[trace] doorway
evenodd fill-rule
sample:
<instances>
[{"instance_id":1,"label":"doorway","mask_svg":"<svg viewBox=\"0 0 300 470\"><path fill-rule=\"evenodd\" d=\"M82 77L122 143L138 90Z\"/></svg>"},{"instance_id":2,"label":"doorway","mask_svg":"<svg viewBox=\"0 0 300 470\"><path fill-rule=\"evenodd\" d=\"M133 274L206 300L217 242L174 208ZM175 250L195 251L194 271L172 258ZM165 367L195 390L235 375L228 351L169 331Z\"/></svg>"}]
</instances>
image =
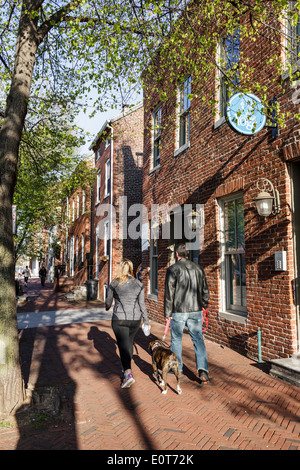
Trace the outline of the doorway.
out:
<instances>
[{"instance_id":1,"label":"doorway","mask_svg":"<svg viewBox=\"0 0 300 470\"><path fill-rule=\"evenodd\" d=\"M293 223L294 253L295 276L294 283L296 308L297 322L297 353L300 354L300 161L291 163L291 170L290 174L291 178L292 202Z\"/></svg>"}]
</instances>

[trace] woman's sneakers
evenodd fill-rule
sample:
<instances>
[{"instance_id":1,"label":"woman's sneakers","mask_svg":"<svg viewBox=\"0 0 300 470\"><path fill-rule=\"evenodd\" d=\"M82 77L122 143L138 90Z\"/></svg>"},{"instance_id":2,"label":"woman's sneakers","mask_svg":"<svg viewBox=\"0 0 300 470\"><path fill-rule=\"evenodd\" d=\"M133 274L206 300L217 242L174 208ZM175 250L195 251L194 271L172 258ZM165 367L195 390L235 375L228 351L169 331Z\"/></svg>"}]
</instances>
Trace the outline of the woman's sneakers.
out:
<instances>
[{"instance_id":1,"label":"woman's sneakers","mask_svg":"<svg viewBox=\"0 0 300 470\"><path fill-rule=\"evenodd\" d=\"M129 375L125 375L121 385L121 388L130 388L130 387L134 382L135 384L135 381L132 375L133 374L127 374Z\"/></svg>"}]
</instances>

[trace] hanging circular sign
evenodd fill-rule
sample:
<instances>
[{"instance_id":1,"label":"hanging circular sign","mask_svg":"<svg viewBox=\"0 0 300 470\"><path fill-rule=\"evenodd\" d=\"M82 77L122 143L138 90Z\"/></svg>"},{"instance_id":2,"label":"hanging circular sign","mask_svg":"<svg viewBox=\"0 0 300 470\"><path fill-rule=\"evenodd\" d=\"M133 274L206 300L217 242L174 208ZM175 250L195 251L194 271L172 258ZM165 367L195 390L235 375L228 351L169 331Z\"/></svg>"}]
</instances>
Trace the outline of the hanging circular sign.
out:
<instances>
[{"instance_id":1,"label":"hanging circular sign","mask_svg":"<svg viewBox=\"0 0 300 470\"><path fill-rule=\"evenodd\" d=\"M265 126L266 120L266 115L263 114L263 106L259 98L252 94L236 93L230 98L226 112L230 124L237 132L247 135L252 135L258 133Z\"/></svg>"}]
</instances>

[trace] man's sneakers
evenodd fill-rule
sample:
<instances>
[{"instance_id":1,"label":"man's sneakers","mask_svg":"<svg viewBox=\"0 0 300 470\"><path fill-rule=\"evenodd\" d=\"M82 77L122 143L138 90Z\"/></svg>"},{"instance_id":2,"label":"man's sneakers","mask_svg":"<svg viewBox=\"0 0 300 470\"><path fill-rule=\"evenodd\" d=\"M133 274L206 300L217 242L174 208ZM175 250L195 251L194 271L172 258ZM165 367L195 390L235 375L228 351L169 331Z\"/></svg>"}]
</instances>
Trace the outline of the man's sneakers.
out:
<instances>
[{"instance_id":1,"label":"man's sneakers","mask_svg":"<svg viewBox=\"0 0 300 470\"><path fill-rule=\"evenodd\" d=\"M206 384L210 383L211 379L209 377L207 372L203 370L199 369L198 372L200 380L200 383L204 385L205 384Z\"/></svg>"},{"instance_id":2,"label":"man's sneakers","mask_svg":"<svg viewBox=\"0 0 300 470\"><path fill-rule=\"evenodd\" d=\"M135 381L132 375L133 374L127 374L129 375L125 375L121 385L121 388L130 388L130 387L134 382L135 384Z\"/></svg>"}]
</instances>

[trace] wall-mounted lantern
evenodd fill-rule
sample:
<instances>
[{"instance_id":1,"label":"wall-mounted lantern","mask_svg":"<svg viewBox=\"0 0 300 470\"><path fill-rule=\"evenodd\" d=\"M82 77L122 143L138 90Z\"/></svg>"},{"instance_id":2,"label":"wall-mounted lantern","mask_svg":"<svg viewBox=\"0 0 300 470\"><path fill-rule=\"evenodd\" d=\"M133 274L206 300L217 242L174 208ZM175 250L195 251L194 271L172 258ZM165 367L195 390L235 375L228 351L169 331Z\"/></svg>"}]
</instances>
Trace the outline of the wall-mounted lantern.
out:
<instances>
[{"instance_id":1,"label":"wall-mounted lantern","mask_svg":"<svg viewBox=\"0 0 300 470\"><path fill-rule=\"evenodd\" d=\"M278 190L274 188L273 184L267 178L262 178L257 181L257 187L260 192L255 199L257 210L259 215L263 217L267 217L273 214L277 214L281 211L280 205L280 201L279 194Z\"/></svg>"}]
</instances>

